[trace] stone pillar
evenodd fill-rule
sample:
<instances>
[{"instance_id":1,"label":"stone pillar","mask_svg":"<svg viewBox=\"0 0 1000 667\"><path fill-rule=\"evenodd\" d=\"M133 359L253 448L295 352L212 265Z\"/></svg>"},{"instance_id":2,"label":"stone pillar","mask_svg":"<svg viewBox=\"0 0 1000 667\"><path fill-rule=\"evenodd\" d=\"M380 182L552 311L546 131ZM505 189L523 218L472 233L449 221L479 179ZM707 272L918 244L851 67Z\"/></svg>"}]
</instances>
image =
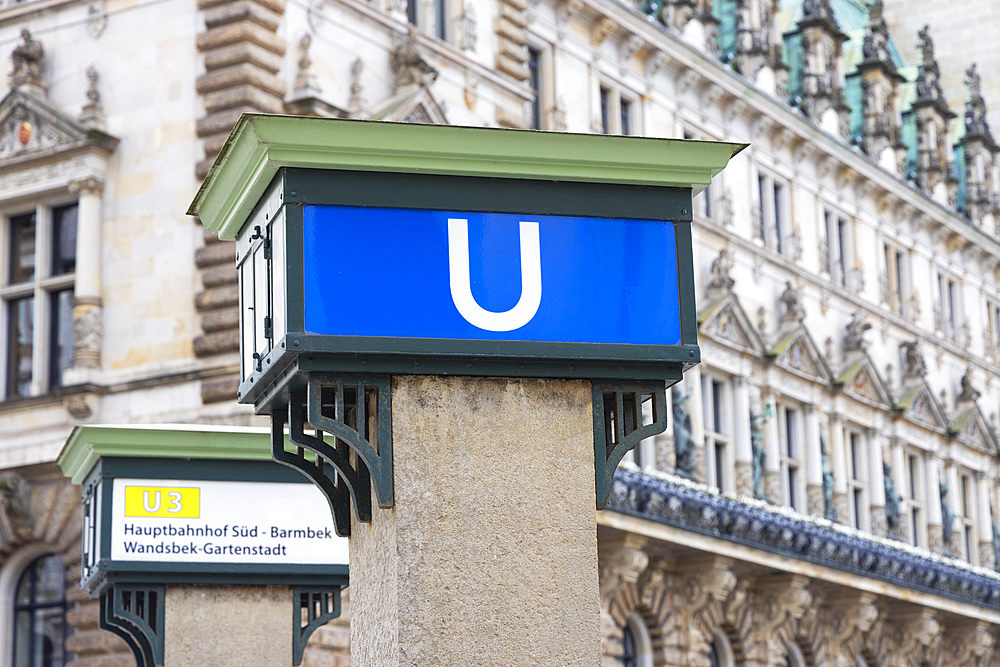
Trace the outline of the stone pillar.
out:
<instances>
[{"instance_id":1,"label":"stone pillar","mask_svg":"<svg viewBox=\"0 0 1000 667\"><path fill-rule=\"evenodd\" d=\"M74 343L74 368L99 368L102 336L101 305L101 243L102 239L101 200L103 185L101 181L92 178L71 183L70 191L78 194L77 238L73 317Z\"/></svg>"},{"instance_id":2,"label":"stone pillar","mask_svg":"<svg viewBox=\"0 0 1000 667\"><path fill-rule=\"evenodd\" d=\"M353 521L350 541L352 664L365 666L492 664L596 665L600 663L600 607L595 503L593 430L590 383L582 381L549 381L529 379L397 376L393 378L392 423L395 508L385 510L374 507L370 525Z\"/></svg>"},{"instance_id":3,"label":"stone pillar","mask_svg":"<svg viewBox=\"0 0 1000 667\"><path fill-rule=\"evenodd\" d=\"M888 524L886 512L886 501L884 474L883 439L877 430L872 429L867 432L868 439L870 503L870 525L872 534L882 537L886 536L888 532Z\"/></svg>"},{"instance_id":4,"label":"stone pillar","mask_svg":"<svg viewBox=\"0 0 1000 667\"><path fill-rule=\"evenodd\" d=\"M773 502L782 503L780 461L781 452L780 447L777 408L773 393L770 389L765 389L763 396L763 404L765 412L770 409L771 418L766 423L764 429L764 448L766 453L764 465L764 488L766 496Z\"/></svg>"},{"instance_id":5,"label":"stone pillar","mask_svg":"<svg viewBox=\"0 0 1000 667\"><path fill-rule=\"evenodd\" d=\"M805 410L805 447L807 486L807 513L814 516L823 517L825 513L822 472L822 453L820 445L820 433L819 414L814 405L806 405Z\"/></svg>"},{"instance_id":6,"label":"stone pillar","mask_svg":"<svg viewBox=\"0 0 1000 667\"><path fill-rule=\"evenodd\" d=\"M909 543L913 542L913 532L914 528L911 523L909 500L911 496L910 489L908 485L907 464L908 464L904 450L898 439L894 438L890 446L891 454L892 476L897 493L903 498L899 505L899 523L895 532L900 539Z\"/></svg>"},{"instance_id":7,"label":"stone pillar","mask_svg":"<svg viewBox=\"0 0 1000 667\"><path fill-rule=\"evenodd\" d=\"M691 391L692 393L688 403L693 437L695 444L695 460L698 482L708 482L707 462L708 458L704 443L704 407L700 367L696 365L684 373L684 392Z\"/></svg>"},{"instance_id":8,"label":"stone pillar","mask_svg":"<svg viewBox=\"0 0 1000 667\"><path fill-rule=\"evenodd\" d=\"M736 483L736 491L738 495L754 497L753 478L752 447L750 419L750 409L749 386L747 378L741 377L735 377L732 382L734 395L733 406L734 412L732 421L734 428L733 434Z\"/></svg>"},{"instance_id":9,"label":"stone pillar","mask_svg":"<svg viewBox=\"0 0 1000 667\"><path fill-rule=\"evenodd\" d=\"M293 596L289 586L192 586L170 586L166 588L164 616L164 663L170 667L201 667L205 665L239 665L243 667L278 667L292 664L292 620Z\"/></svg>"},{"instance_id":10,"label":"stone pillar","mask_svg":"<svg viewBox=\"0 0 1000 667\"><path fill-rule=\"evenodd\" d=\"M928 524L928 549L937 553L942 553L943 549L940 483L939 460L930 455L926 458L926 489Z\"/></svg>"},{"instance_id":11,"label":"stone pillar","mask_svg":"<svg viewBox=\"0 0 1000 667\"><path fill-rule=\"evenodd\" d=\"M976 520L979 543L979 564L983 567L992 568L995 562L992 544L992 521L990 503L990 482L986 475L981 472L976 472L977 496L977 515Z\"/></svg>"},{"instance_id":12,"label":"stone pillar","mask_svg":"<svg viewBox=\"0 0 1000 667\"><path fill-rule=\"evenodd\" d=\"M833 486L833 504L837 520L843 522L847 521L847 465L842 418L838 415L831 415L829 419L831 450L831 465L834 477Z\"/></svg>"}]
</instances>

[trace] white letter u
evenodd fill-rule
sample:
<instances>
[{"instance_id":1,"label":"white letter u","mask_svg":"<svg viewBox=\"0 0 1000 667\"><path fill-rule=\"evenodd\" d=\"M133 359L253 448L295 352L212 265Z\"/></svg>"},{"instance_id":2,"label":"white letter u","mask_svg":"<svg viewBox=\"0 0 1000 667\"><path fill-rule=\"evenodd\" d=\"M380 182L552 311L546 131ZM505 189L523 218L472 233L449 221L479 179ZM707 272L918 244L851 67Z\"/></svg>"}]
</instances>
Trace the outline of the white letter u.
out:
<instances>
[{"instance_id":1,"label":"white letter u","mask_svg":"<svg viewBox=\"0 0 1000 667\"><path fill-rule=\"evenodd\" d=\"M471 290L470 265L468 234L468 221L464 219L448 219L450 286L452 298L460 314L470 323L480 329L499 332L515 330L525 325L534 317L540 305L542 293L540 256L539 223L520 221L519 226L520 236L521 292L519 300L512 309L502 312L486 311L476 301Z\"/></svg>"}]
</instances>

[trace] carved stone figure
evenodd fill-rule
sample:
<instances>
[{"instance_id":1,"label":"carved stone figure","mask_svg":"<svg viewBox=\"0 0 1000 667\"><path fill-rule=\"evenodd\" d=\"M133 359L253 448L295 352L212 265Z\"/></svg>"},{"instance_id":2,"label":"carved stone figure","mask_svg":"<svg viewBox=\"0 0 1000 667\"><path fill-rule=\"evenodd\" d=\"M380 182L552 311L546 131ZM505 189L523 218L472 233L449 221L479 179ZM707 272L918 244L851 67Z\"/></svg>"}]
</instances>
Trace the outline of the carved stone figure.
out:
<instances>
[{"instance_id":1,"label":"carved stone figure","mask_svg":"<svg viewBox=\"0 0 1000 667\"><path fill-rule=\"evenodd\" d=\"M687 402L690 398L693 390L682 395L676 388L673 392L673 426L675 457L675 473L688 478L694 479L696 474L695 443L693 438L691 418L687 410Z\"/></svg>"},{"instance_id":2,"label":"carved stone figure","mask_svg":"<svg viewBox=\"0 0 1000 667\"><path fill-rule=\"evenodd\" d=\"M992 537L992 547L994 559L994 569L1000 571L1000 533L998 530L996 522L992 502L990 506Z\"/></svg>"},{"instance_id":3,"label":"carved stone figure","mask_svg":"<svg viewBox=\"0 0 1000 667\"><path fill-rule=\"evenodd\" d=\"M939 485L942 520L942 536L946 551L952 539L953 523L955 515L948 502L949 484L947 480Z\"/></svg>"},{"instance_id":4,"label":"carved stone figure","mask_svg":"<svg viewBox=\"0 0 1000 667\"><path fill-rule=\"evenodd\" d=\"M733 266L733 261L727 249L723 249L712 263L711 268L712 279L708 286L708 291L710 298L731 292L735 282L730 273Z\"/></svg>"},{"instance_id":5,"label":"carved stone figure","mask_svg":"<svg viewBox=\"0 0 1000 667\"><path fill-rule=\"evenodd\" d=\"M891 467L887 464L883 462L883 477L886 503L885 508L887 522L889 529L895 529L899 523L899 504L903 497L897 493L891 475Z\"/></svg>"},{"instance_id":6,"label":"carved stone figure","mask_svg":"<svg viewBox=\"0 0 1000 667\"><path fill-rule=\"evenodd\" d=\"M857 310L852 315L852 319L846 326L844 341L844 346L845 352L862 351L866 349L867 344L863 337L865 333L872 328L871 324L865 321L865 316L862 310Z\"/></svg>"},{"instance_id":7,"label":"carved stone figure","mask_svg":"<svg viewBox=\"0 0 1000 667\"><path fill-rule=\"evenodd\" d=\"M833 502L833 493L834 479L831 462L830 458L827 451L825 441L821 438L820 442L822 474L824 509L824 517L829 520L834 521L838 520L836 509Z\"/></svg>"},{"instance_id":8,"label":"carved stone figure","mask_svg":"<svg viewBox=\"0 0 1000 667\"><path fill-rule=\"evenodd\" d=\"M28 505L31 485L18 475L14 473L4 473L0 478L0 539L7 544L15 544L25 540L31 539L32 535Z\"/></svg>"},{"instance_id":9,"label":"carved stone figure","mask_svg":"<svg viewBox=\"0 0 1000 667\"><path fill-rule=\"evenodd\" d=\"M965 83L969 97L966 103L965 118L966 134L978 133L991 135L986 116L986 104L981 91L981 81L975 62L966 71Z\"/></svg>"},{"instance_id":10,"label":"carved stone figure","mask_svg":"<svg viewBox=\"0 0 1000 667\"><path fill-rule=\"evenodd\" d=\"M958 397L958 402L963 402L967 401L974 402L981 396L981 392L977 390L972 386L970 376L972 370L970 365L961 379L961 391Z\"/></svg>"},{"instance_id":11,"label":"carved stone figure","mask_svg":"<svg viewBox=\"0 0 1000 667\"><path fill-rule=\"evenodd\" d=\"M21 30L22 43L17 46L12 53L11 57L13 68L9 79L11 87L27 84L44 87L44 82L41 75L41 62L44 55L44 50L40 42L31 38L30 30L26 28Z\"/></svg>"},{"instance_id":12,"label":"carved stone figure","mask_svg":"<svg viewBox=\"0 0 1000 667\"><path fill-rule=\"evenodd\" d=\"M792 285L790 281L786 281L786 289L781 295L780 299L784 307L784 312L782 316L782 323L801 323L805 317L805 310L801 302L801 294Z\"/></svg>"},{"instance_id":13,"label":"carved stone figure","mask_svg":"<svg viewBox=\"0 0 1000 667\"><path fill-rule=\"evenodd\" d=\"M918 349L919 343L918 339L913 341L900 343L904 353L904 380L919 377L923 377L926 373L926 364L923 356Z\"/></svg>"},{"instance_id":14,"label":"carved stone figure","mask_svg":"<svg viewBox=\"0 0 1000 667\"><path fill-rule=\"evenodd\" d=\"M766 453L763 446L764 428L767 420L765 415L754 413L751 409L750 416L752 449L753 483L754 497L760 499L765 499L766 495L763 488L762 481Z\"/></svg>"},{"instance_id":15,"label":"carved stone figure","mask_svg":"<svg viewBox=\"0 0 1000 667\"><path fill-rule=\"evenodd\" d=\"M921 51L923 60L918 68L917 81L917 94L919 99L930 98L944 102L944 96L940 85L938 65L934 57L934 46L929 34L929 26L925 26L918 32L919 42L918 47Z\"/></svg>"},{"instance_id":16,"label":"carved stone figure","mask_svg":"<svg viewBox=\"0 0 1000 667\"><path fill-rule=\"evenodd\" d=\"M434 82L438 75L438 70L429 64L420 53L417 47L417 29L412 27L406 40L397 45L390 53L390 66L394 76L394 83L397 88L409 85L427 86Z\"/></svg>"}]
</instances>

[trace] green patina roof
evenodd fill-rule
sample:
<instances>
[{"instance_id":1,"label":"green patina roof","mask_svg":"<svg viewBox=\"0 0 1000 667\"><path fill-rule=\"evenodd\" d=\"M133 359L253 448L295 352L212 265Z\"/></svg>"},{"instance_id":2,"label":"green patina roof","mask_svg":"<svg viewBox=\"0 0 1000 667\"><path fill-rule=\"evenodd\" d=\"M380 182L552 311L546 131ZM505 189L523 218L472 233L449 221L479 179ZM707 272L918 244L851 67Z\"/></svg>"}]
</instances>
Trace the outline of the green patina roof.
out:
<instances>
[{"instance_id":1,"label":"green patina roof","mask_svg":"<svg viewBox=\"0 0 1000 667\"><path fill-rule=\"evenodd\" d=\"M777 357L781 355L792 343L797 337L802 327L800 326L791 330L779 339L772 348L768 350L768 355Z\"/></svg>"},{"instance_id":2,"label":"green patina roof","mask_svg":"<svg viewBox=\"0 0 1000 667\"><path fill-rule=\"evenodd\" d=\"M896 409L905 412L910 407L921 392L924 386L917 384L905 390L900 397L896 404Z\"/></svg>"},{"instance_id":3,"label":"green patina roof","mask_svg":"<svg viewBox=\"0 0 1000 667\"><path fill-rule=\"evenodd\" d=\"M125 426L113 425L78 426L72 431L56 461L66 476L76 484L81 484L101 457L136 457L248 460L271 461L269 428L257 428L175 424Z\"/></svg>"},{"instance_id":4,"label":"green patina roof","mask_svg":"<svg viewBox=\"0 0 1000 667\"><path fill-rule=\"evenodd\" d=\"M225 239L234 239L280 167L430 174L679 187L692 189L692 194L698 194L745 144L624 136L528 131L257 114L242 115L187 212Z\"/></svg>"},{"instance_id":5,"label":"green patina roof","mask_svg":"<svg viewBox=\"0 0 1000 667\"><path fill-rule=\"evenodd\" d=\"M836 384L848 384L857 374L865 364L866 360L866 357L862 355L844 369L836 379Z\"/></svg>"}]
</instances>

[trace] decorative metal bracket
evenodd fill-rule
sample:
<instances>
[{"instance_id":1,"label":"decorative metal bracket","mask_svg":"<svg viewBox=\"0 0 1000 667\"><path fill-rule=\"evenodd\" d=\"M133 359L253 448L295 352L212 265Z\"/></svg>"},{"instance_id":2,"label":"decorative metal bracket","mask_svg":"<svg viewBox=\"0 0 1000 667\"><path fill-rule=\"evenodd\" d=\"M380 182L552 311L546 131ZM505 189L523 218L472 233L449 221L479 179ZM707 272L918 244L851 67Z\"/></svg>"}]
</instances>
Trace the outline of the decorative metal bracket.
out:
<instances>
[{"instance_id":1,"label":"decorative metal bracket","mask_svg":"<svg viewBox=\"0 0 1000 667\"><path fill-rule=\"evenodd\" d=\"M667 426L666 397L666 385L664 381L601 383L594 381L592 385L594 420L594 434L596 501L598 510L606 508L615 470L623 457L642 440L665 431ZM652 399L652 423L643 423L642 404Z\"/></svg>"},{"instance_id":2,"label":"decorative metal bracket","mask_svg":"<svg viewBox=\"0 0 1000 667\"><path fill-rule=\"evenodd\" d=\"M296 587L293 591L293 665L297 666L302 663L305 646L314 631L331 620L341 615L341 587L330 588Z\"/></svg>"},{"instance_id":3,"label":"decorative metal bracket","mask_svg":"<svg viewBox=\"0 0 1000 667\"><path fill-rule=\"evenodd\" d=\"M129 647L136 661L137 667L154 667L164 665L164 609L165 587L161 586L115 584L101 594L99 627L120 636Z\"/></svg>"},{"instance_id":4,"label":"decorative metal bracket","mask_svg":"<svg viewBox=\"0 0 1000 667\"><path fill-rule=\"evenodd\" d=\"M305 397L299 392L290 392L288 408L289 440L296 448L294 452L286 450L283 437L284 421L278 412L272 413L272 457L278 462L297 469L308 477L322 490L330 505L338 535L350 536L349 506L353 500L356 520L364 523L371 522L371 490L373 486L380 508L391 508L394 503L391 436L391 382L388 376L347 377L313 373L308 377ZM324 432L333 435L333 445L324 441ZM306 434L306 428L314 429L315 435ZM326 470L327 463L333 470Z\"/></svg>"}]
</instances>

